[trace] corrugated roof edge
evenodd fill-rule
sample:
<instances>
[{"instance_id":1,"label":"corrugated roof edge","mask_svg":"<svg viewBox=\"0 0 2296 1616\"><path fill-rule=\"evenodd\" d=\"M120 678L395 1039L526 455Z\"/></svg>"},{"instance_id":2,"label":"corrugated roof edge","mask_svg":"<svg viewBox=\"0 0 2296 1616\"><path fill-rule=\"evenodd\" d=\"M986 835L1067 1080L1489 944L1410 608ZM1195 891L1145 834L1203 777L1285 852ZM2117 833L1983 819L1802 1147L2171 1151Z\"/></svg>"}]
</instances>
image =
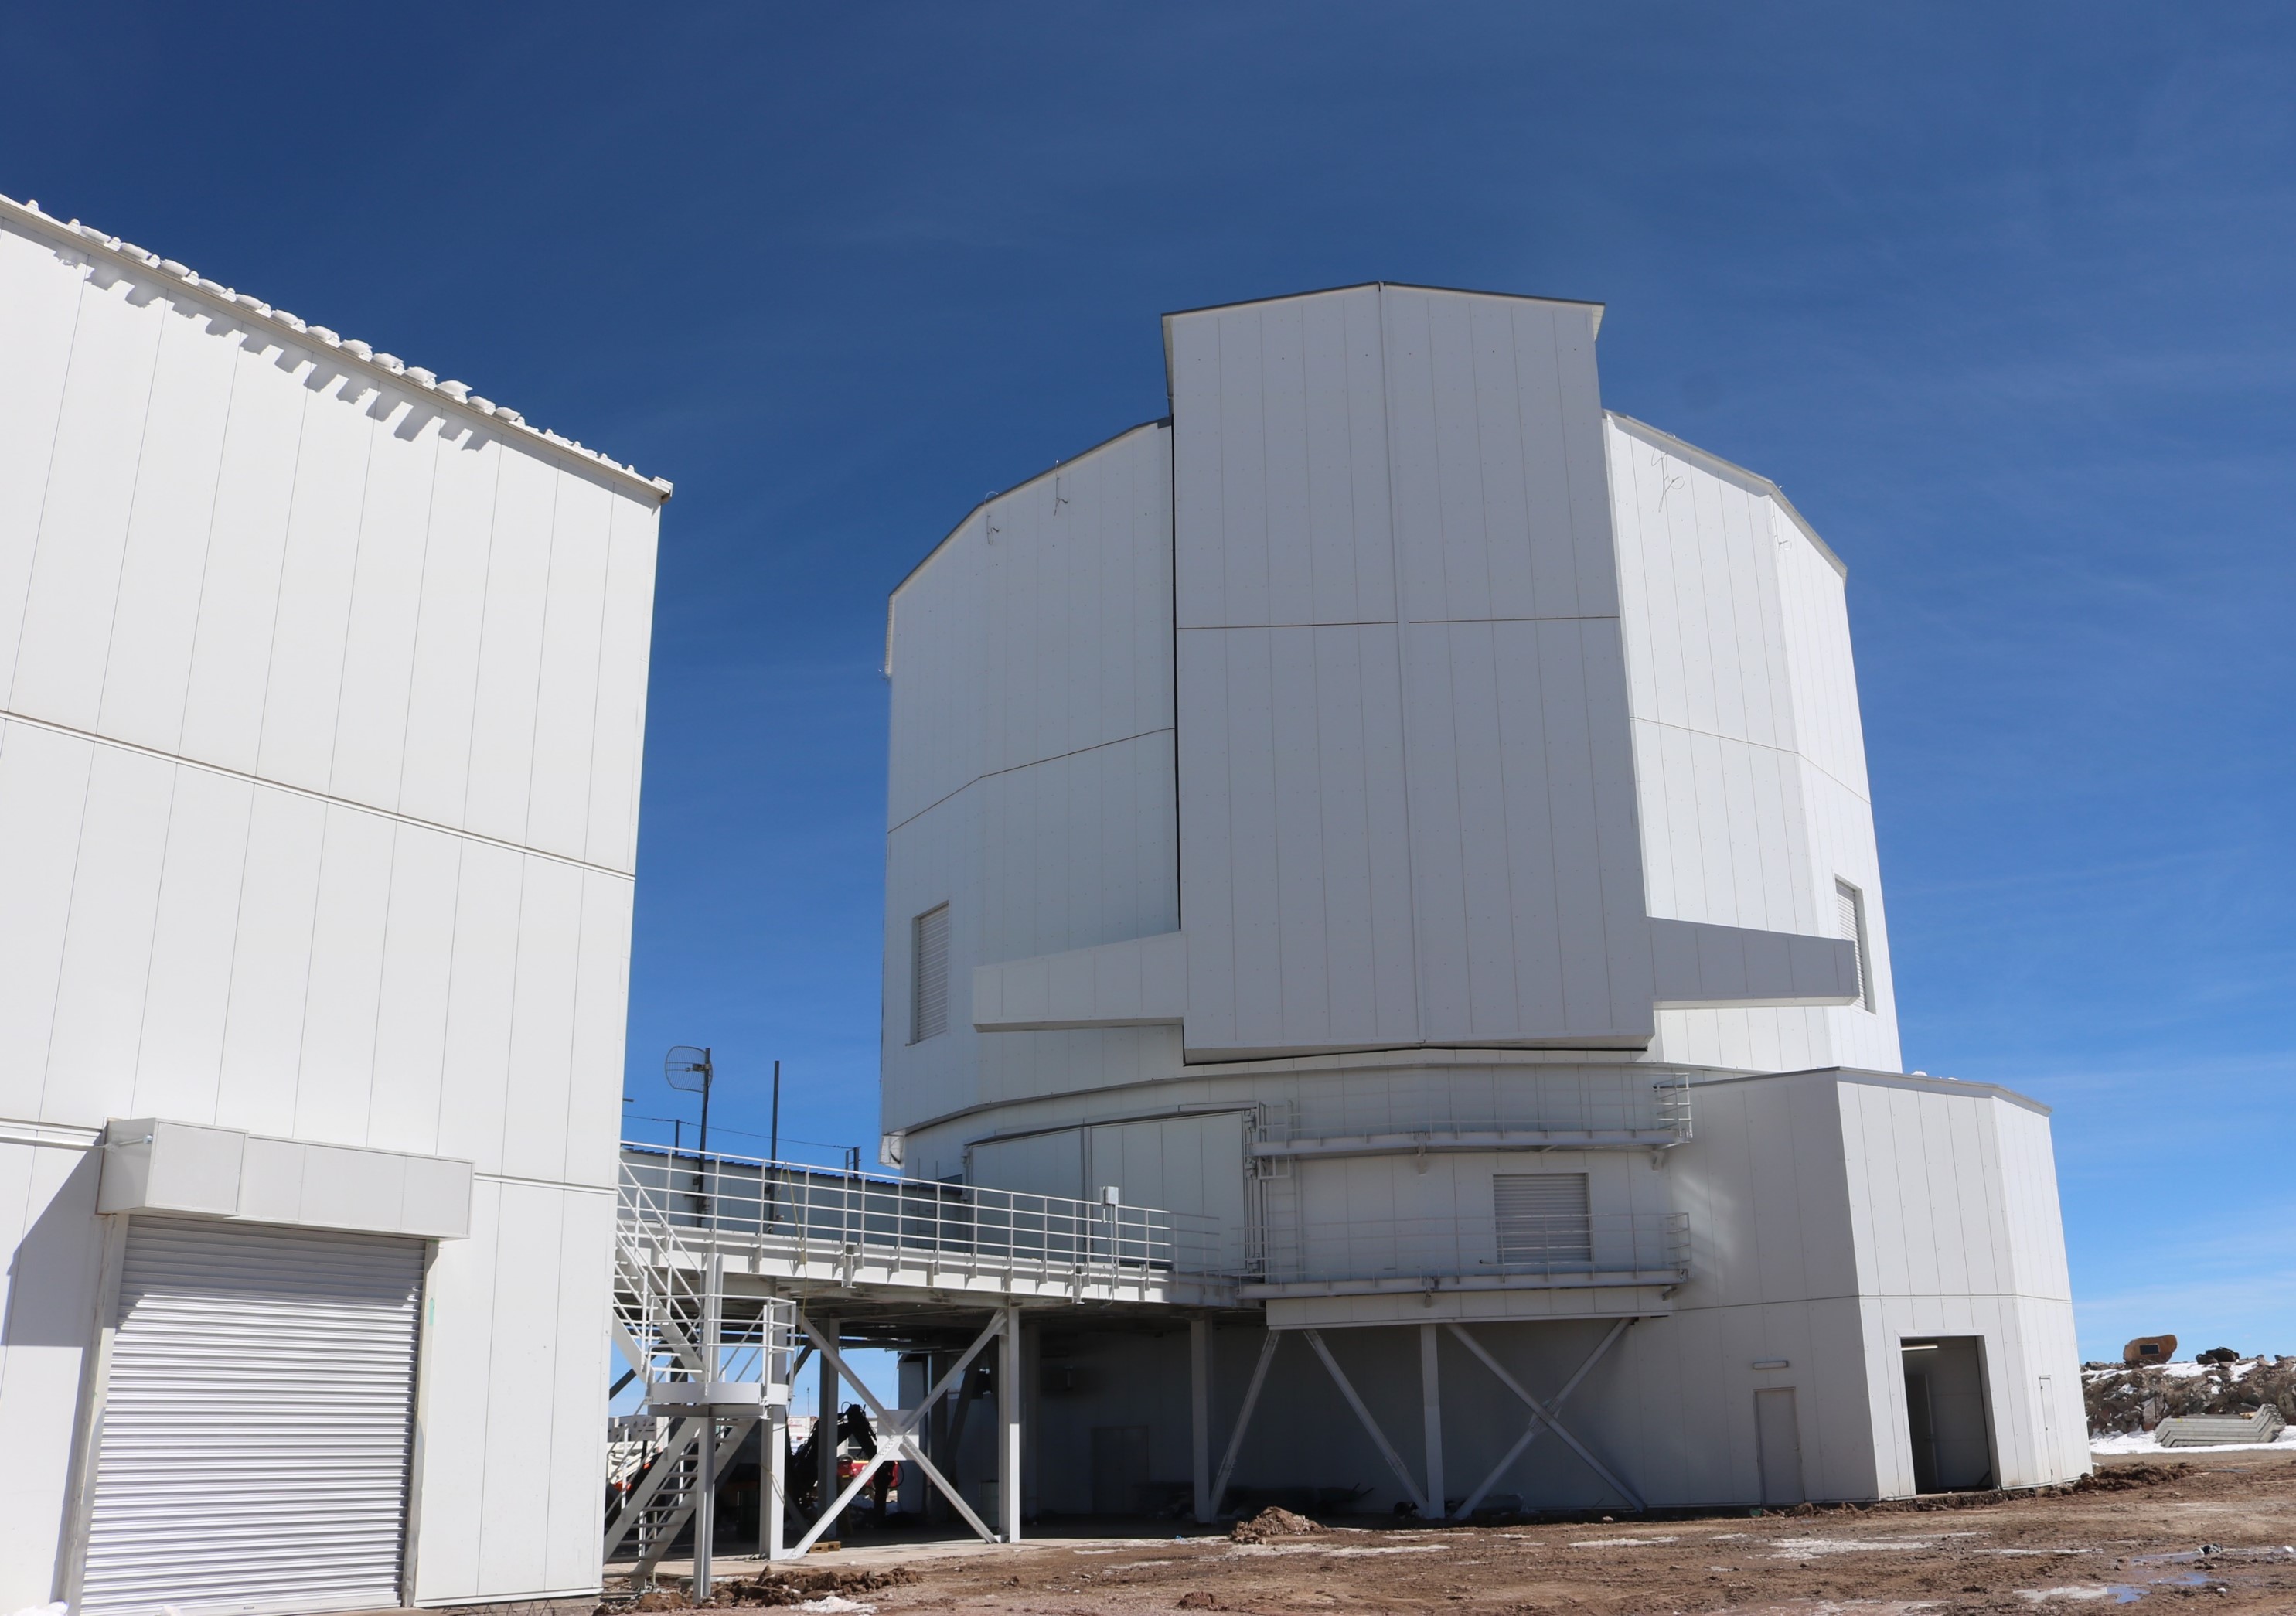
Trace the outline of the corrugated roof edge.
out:
<instances>
[{"instance_id":1,"label":"corrugated roof edge","mask_svg":"<svg viewBox=\"0 0 2296 1616\"><path fill-rule=\"evenodd\" d=\"M1422 283L1376 281L1348 283L1167 311L1160 317L1167 375L1168 402L1171 396L1171 324L1175 319L1189 316L1329 295L1341 292L1390 287L1398 290L1435 292L1456 296L1485 297L1592 308L1594 333L1597 336L1607 305L1599 301L1513 292L1431 285Z\"/></svg>"},{"instance_id":2,"label":"corrugated roof edge","mask_svg":"<svg viewBox=\"0 0 2296 1616\"><path fill-rule=\"evenodd\" d=\"M519 412L471 394L466 383L438 380L433 373L373 351L364 340L342 338L327 327L309 324L253 297L206 279L176 261L164 258L76 219L60 220L42 210L36 201L20 201L0 194L0 221L24 223L78 250L99 253L144 273L154 273L182 283L184 290L230 313L234 318L270 326L303 341L338 349L347 364L377 376L428 390L462 413L525 434L550 452L605 472L661 502L670 498L674 486L666 479L647 476L574 440L529 424Z\"/></svg>"},{"instance_id":3,"label":"corrugated roof edge","mask_svg":"<svg viewBox=\"0 0 2296 1616\"><path fill-rule=\"evenodd\" d=\"M1696 1087L1794 1077L1827 1076L1870 1086L1900 1088L1956 1095L1999 1098L2045 1117L2053 1115L2053 1107L2000 1085L1915 1074L1885 1072L1873 1070L1834 1066L1776 1072L1736 1074L1692 1079L1692 1087Z\"/></svg>"},{"instance_id":4,"label":"corrugated roof edge","mask_svg":"<svg viewBox=\"0 0 2296 1616\"><path fill-rule=\"evenodd\" d=\"M1654 447L1689 461L1750 492L1762 494L1772 499L1839 576L1846 579L1849 570L1844 562L1816 531L1774 481L1654 427L1616 411L1605 410L1605 416L1626 431Z\"/></svg>"},{"instance_id":5,"label":"corrugated roof edge","mask_svg":"<svg viewBox=\"0 0 2296 1616\"><path fill-rule=\"evenodd\" d=\"M990 504L1011 496L1062 471L1077 461L1104 449L1140 431L1169 426L1168 415L1135 424L1059 461L1008 488L1000 490L976 503L889 591L888 599L885 654L881 675L890 677L894 603L900 592L978 515Z\"/></svg>"}]
</instances>

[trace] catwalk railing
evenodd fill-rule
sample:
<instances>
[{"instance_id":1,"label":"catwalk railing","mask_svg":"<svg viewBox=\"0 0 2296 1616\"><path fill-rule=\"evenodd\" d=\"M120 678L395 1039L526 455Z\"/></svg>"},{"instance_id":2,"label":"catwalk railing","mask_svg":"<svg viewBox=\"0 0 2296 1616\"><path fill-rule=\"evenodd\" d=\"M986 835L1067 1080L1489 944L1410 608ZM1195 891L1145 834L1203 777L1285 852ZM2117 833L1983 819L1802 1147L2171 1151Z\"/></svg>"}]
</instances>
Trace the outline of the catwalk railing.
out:
<instances>
[{"instance_id":1,"label":"catwalk railing","mask_svg":"<svg viewBox=\"0 0 2296 1616\"><path fill-rule=\"evenodd\" d=\"M704 1251L793 1270L857 1258L878 1264L1134 1285L1175 1276L1214 1274L1221 1241L1217 1220L1156 1209L730 1156L625 1144L620 1169L620 1221L625 1230L661 1246Z\"/></svg>"},{"instance_id":2,"label":"catwalk railing","mask_svg":"<svg viewBox=\"0 0 2296 1616\"><path fill-rule=\"evenodd\" d=\"M1678 1212L1560 1217L1531 1226L1497 1227L1491 1219L1441 1217L1315 1221L1263 1253L1261 1273L1243 1289L1247 1297L1274 1287L1321 1287L1333 1291L1415 1289L1431 1280L1477 1289L1547 1289L1675 1284L1689 1277L1690 1233L1686 1216Z\"/></svg>"},{"instance_id":3,"label":"catwalk railing","mask_svg":"<svg viewBox=\"0 0 2296 1616\"><path fill-rule=\"evenodd\" d=\"M1262 1177L1283 1175L1292 1159L1566 1148L1667 1150L1688 1142L1693 1134L1690 1093L1686 1073L1625 1067L1495 1078L1450 1072L1438 1084L1423 1077L1387 1087L1354 1086L1325 1095L1265 1103L1254 1117L1250 1151Z\"/></svg>"}]
</instances>

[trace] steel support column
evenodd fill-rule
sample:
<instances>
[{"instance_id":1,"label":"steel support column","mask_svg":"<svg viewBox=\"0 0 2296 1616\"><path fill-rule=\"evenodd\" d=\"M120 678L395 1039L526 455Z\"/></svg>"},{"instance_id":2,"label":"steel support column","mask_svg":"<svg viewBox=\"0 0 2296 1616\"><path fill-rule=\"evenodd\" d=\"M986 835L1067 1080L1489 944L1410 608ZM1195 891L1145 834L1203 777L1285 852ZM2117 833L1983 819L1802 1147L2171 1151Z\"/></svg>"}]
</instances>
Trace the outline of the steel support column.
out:
<instances>
[{"instance_id":1,"label":"steel support column","mask_svg":"<svg viewBox=\"0 0 2296 1616\"><path fill-rule=\"evenodd\" d=\"M1021 1312L1017 1305L1004 1309L995 1390L998 1419L997 1470L998 1501L1003 1538L1007 1544L1021 1540L1022 1520L1021 1457L1024 1430Z\"/></svg>"},{"instance_id":2,"label":"steel support column","mask_svg":"<svg viewBox=\"0 0 2296 1616\"><path fill-rule=\"evenodd\" d=\"M1445 1512L1446 1497L1439 1356L1439 1335L1436 1324L1425 1323L1419 1326L1423 1439L1426 1472L1426 1497L1430 1513L1439 1516Z\"/></svg>"},{"instance_id":3,"label":"steel support column","mask_svg":"<svg viewBox=\"0 0 2296 1616\"><path fill-rule=\"evenodd\" d=\"M840 1478L838 1473L840 1370L840 1361L832 1349L839 1339L839 1322L833 1315L821 1319L816 1343L821 1343L818 1373L817 1421L815 1429L816 1503L824 1511L840 1489ZM829 1530L834 1530L834 1518L816 1515L816 1529L826 1519Z\"/></svg>"},{"instance_id":4,"label":"steel support column","mask_svg":"<svg viewBox=\"0 0 2296 1616\"><path fill-rule=\"evenodd\" d=\"M1210 1387L1211 1320L1199 1317L1190 1320L1190 1338L1192 1471L1193 1517L1200 1524L1212 1520L1210 1401Z\"/></svg>"}]
</instances>

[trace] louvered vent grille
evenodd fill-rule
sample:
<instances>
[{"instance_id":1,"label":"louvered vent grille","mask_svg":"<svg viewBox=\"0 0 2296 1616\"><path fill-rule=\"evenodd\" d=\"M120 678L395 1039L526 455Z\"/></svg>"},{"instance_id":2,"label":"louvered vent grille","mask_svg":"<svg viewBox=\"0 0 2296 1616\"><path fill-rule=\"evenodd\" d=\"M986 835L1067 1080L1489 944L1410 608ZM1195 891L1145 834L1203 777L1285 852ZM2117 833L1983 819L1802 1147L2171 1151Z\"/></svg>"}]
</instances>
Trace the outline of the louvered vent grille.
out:
<instances>
[{"instance_id":1,"label":"louvered vent grille","mask_svg":"<svg viewBox=\"0 0 2296 1616\"><path fill-rule=\"evenodd\" d=\"M913 993L911 1043L919 1042L944 1032L947 1025L949 906L944 904L917 916L913 923Z\"/></svg>"},{"instance_id":2,"label":"louvered vent grille","mask_svg":"<svg viewBox=\"0 0 2296 1616\"><path fill-rule=\"evenodd\" d=\"M1583 1173L1495 1175L1492 1181L1497 1230L1497 1250L1500 1265L1546 1269L1591 1267L1592 1249L1588 1176Z\"/></svg>"},{"instance_id":3,"label":"louvered vent grille","mask_svg":"<svg viewBox=\"0 0 2296 1616\"><path fill-rule=\"evenodd\" d=\"M1874 1010L1874 992L1868 950L1864 900L1861 890L1837 877L1836 890L1839 936L1854 944L1860 995L1859 1006L1869 1011Z\"/></svg>"}]
</instances>

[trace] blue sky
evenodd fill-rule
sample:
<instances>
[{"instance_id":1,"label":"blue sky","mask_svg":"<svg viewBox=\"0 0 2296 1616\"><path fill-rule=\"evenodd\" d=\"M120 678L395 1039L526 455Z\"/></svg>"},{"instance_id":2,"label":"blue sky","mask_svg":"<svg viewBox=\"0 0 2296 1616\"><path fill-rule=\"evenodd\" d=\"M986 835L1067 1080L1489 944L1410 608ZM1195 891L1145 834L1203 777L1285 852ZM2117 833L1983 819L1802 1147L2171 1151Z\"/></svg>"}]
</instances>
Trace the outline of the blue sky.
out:
<instances>
[{"instance_id":1,"label":"blue sky","mask_svg":"<svg viewBox=\"0 0 2296 1616\"><path fill-rule=\"evenodd\" d=\"M668 1044L716 1046L724 1144L760 1150L768 1062L784 1061L783 1132L800 1153L873 1142L886 689L877 673L886 591L977 498L1163 409L1159 312L1375 277L1603 299L1605 401L1776 478L1848 563L1907 1065L2011 1085L2052 1103L2085 1354L2159 1328L2201 1345L2296 1351L2295 933L2296 698L2296 16L2275 5L1189 5L13 8L0 21L0 184L435 369L679 485L663 525L630 1035L633 1117L693 1115L659 1077Z\"/></svg>"}]
</instances>

